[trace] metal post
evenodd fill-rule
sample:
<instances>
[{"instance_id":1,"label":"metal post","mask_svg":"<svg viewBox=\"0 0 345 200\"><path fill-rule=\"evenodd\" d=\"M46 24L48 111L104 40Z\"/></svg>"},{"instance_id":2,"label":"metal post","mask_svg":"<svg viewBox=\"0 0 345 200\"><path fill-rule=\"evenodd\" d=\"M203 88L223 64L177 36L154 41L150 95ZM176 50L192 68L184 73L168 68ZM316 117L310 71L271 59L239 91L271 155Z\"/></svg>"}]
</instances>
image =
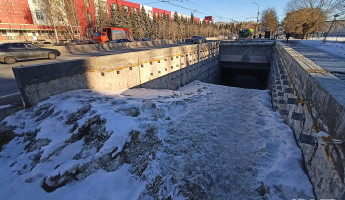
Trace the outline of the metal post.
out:
<instances>
[{"instance_id":1,"label":"metal post","mask_svg":"<svg viewBox=\"0 0 345 200\"><path fill-rule=\"evenodd\" d=\"M258 34L257 33L258 20L259 16L259 6L256 2L252 2L258 6L258 8L257 19L255 27L255 34L254 35Z\"/></svg>"}]
</instances>

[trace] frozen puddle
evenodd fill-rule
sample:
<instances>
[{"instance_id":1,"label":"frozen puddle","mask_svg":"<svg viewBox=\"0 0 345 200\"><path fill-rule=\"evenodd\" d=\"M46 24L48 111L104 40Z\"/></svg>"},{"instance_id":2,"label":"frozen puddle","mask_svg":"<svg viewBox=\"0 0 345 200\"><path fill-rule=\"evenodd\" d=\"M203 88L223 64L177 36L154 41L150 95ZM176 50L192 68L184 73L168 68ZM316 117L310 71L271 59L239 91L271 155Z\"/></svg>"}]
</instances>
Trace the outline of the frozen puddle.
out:
<instances>
[{"instance_id":1,"label":"frozen puddle","mask_svg":"<svg viewBox=\"0 0 345 200\"><path fill-rule=\"evenodd\" d=\"M9 117L0 125L2 133L12 140L0 151L0 199L189 199L281 199L314 198L311 184L303 170L302 155L295 142L293 133L276 112L271 109L269 91L244 89L208 84L196 81L176 91L164 90L134 89L123 91L99 91L81 90L68 92L51 98L28 110L22 111Z\"/></svg>"}]
</instances>

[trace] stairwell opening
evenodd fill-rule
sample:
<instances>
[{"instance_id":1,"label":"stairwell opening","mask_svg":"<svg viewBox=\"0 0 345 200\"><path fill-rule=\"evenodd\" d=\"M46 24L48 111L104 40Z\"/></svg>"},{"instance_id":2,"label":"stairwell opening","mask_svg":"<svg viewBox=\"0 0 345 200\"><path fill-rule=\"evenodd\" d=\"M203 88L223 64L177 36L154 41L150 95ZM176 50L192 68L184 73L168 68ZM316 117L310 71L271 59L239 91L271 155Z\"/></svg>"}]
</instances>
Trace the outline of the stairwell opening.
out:
<instances>
[{"instance_id":1,"label":"stairwell opening","mask_svg":"<svg viewBox=\"0 0 345 200\"><path fill-rule=\"evenodd\" d=\"M220 78L220 85L243 88L264 90L268 88L268 80L269 76L270 64L268 63L247 63L241 62L243 63L235 62L220 62L221 71Z\"/></svg>"}]
</instances>

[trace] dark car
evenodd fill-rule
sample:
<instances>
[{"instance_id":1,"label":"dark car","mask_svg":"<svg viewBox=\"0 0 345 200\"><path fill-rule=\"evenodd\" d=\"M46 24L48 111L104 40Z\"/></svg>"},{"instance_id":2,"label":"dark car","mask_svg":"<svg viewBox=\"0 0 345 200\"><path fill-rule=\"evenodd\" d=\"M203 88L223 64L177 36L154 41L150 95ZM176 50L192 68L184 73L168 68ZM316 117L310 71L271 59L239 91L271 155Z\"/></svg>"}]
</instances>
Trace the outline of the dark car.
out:
<instances>
[{"instance_id":1,"label":"dark car","mask_svg":"<svg viewBox=\"0 0 345 200\"><path fill-rule=\"evenodd\" d=\"M141 41L152 41L152 39L150 38L145 38L141 39Z\"/></svg>"},{"instance_id":2,"label":"dark car","mask_svg":"<svg viewBox=\"0 0 345 200\"><path fill-rule=\"evenodd\" d=\"M206 38L205 38L201 36L194 36L192 37L192 41L194 44L198 44L202 43L207 42Z\"/></svg>"},{"instance_id":3,"label":"dark car","mask_svg":"<svg viewBox=\"0 0 345 200\"><path fill-rule=\"evenodd\" d=\"M25 43L21 42L23 43L6 43L0 44L0 60L4 63L9 64L13 64L18 60L23 60L39 58L44 58L55 59L56 57L61 55L61 54L58 50L52 49L42 48L36 45L29 43Z\"/></svg>"},{"instance_id":4,"label":"dark car","mask_svg":"<svg viewBox=\"0 0 345 200\"><path fill-rule=\"evenodd\" d=\"M87 44L89 42L81 40L73 39L74 40L69 40L68 43L70 44L79 45L83 44Z\"/></svg>"}]
</instances>

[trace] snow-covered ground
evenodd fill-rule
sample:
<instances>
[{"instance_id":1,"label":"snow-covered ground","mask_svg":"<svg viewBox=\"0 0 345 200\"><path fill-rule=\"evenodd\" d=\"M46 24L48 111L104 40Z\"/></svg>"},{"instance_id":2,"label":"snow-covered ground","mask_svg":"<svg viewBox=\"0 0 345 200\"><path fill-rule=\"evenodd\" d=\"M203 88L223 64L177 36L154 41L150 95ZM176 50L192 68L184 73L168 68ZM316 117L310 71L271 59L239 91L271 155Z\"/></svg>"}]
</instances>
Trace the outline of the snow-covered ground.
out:
<instances>
[{"instance_id":1,"label":"snow-covered ground","mask_svg":"<svg viewBox=\"0 0 345 200\"><path fill-rule=\"evenodd\" d=\"M284 199L313 198L312 187L303 169L301 153L296 144L293 133L276 112L272 111L269 91L236 88L203 83L196 81L176 91L167 90L133 89L122 91L100 91L82 90L72 91L52 97L27 110L21 111L5 119L0 125L2 132L8 138L15 137L0 151L0 199L145 199Z\"/></svg>"}]
</instances>

